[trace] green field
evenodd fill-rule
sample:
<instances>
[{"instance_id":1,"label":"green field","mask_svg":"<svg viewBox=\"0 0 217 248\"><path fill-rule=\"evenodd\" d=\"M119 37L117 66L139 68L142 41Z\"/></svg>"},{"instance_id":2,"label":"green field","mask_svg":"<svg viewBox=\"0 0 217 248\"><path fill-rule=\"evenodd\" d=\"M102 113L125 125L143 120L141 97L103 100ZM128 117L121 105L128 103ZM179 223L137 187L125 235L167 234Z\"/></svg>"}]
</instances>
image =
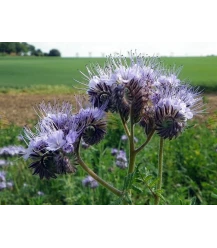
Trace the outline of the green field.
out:
<instances>
[{"instance_id":1,"label":"green field","mask_svg":"<svg viewBox=\"0 0 217 248\"><path fill-rule=\"evenodd\" d=\"M85 65L88 64L97 62L103 64L106 59L100 58L48 58L26 57L0 57L0 91L6 91L10 89L20 89L31 88L46 89L46 87L53 86L58 90L72 87L72 85L78 85L73 79L82 80L81 75L78 70L86 71ZM184 67L181 73L180 77L189 81L194 85L197 85L208 91L217 91L217 57L181 57L177 58L161 58L166 65L173 65L174 63L178 66L183 65Z\"/></svg>"}]
</instances>

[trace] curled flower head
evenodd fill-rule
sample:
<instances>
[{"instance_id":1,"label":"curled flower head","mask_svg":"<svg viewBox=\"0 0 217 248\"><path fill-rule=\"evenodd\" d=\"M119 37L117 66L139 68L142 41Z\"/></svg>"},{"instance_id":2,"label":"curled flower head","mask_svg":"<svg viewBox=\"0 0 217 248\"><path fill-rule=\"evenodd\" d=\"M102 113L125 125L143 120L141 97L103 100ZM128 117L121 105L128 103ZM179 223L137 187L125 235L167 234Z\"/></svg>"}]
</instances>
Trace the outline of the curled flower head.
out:
<instances>
[{"instance_id":1,"label":"curled flower head","mask_svg":"<svg viewBox=\"0 0 217 248\"><path fill-rule=\"evenodd\" d=\"M156 129L158 133L161 137L171 139L177 136L182 133L187 124L187 120L192 119L194 115L202 112L202 106L203 106L201 97L199 93L187 85L179 85L178 87L174 87L170 89L166 88L160 92L160 96L159 100L155 104L155 122L157 127Z\"/></svg>"},{"instance_id":2,"label":"curled flower head","mask_svg":"<svg viewBox=\"0 0 217 248\"><path fill-rule=\"evenodd\" d=\"M77 120L79 123L83 128L82 137L84 142L88 145L93 145L99 143L104 137L106 133L106 123L104 119L103 118L105 114L104 110L103 109L95 108L88 108L86 109L81 109L77 115L76 116Z\"/></svg>"}]
</instances>

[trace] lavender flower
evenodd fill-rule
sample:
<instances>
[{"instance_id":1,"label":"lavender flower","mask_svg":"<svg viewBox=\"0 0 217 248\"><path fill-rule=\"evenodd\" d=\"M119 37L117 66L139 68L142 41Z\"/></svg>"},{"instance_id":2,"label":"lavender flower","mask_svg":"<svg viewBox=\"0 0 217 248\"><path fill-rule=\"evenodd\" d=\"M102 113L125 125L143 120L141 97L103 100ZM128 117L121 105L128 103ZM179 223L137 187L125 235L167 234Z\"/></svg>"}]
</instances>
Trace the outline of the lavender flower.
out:
<instances>
[{"instance_id":1,"label":"lavender flower","mask_svg":"<svg viewBox=\"0 0 217 248\"><path fill-rule=\"evenodd\" d=\"M117 155L116 158L116 166L120 168L121 169L126 169L128 166L127 158L126 156L126 152L122 150L120 150Z\"/></svg>"},{"instance_id":2,"label":"lavender flower","mask_svg":"<svg viewBox=\"0 0 217 248\"><path fill-rule=\"evenodd\" d=\"M122 135L121 137L121 141L125 142L125 141L129 140L128 139L127 135Z\"/></svg>"},{"instance_id":3,"label":"lavender flower","mask_svg":"<svg viewBox=\"0 0 217 248\"><path fill-rule=\"evenodd\" d=\"M131 51L129 61L121 56L114 57L110 56L107 61L105 67L96 66L91 68L87 67L88 75L81 73L85 76L87 91L90 97L90 102L96 107L100 107L107 101L107 106L106 111L110 110L112 112L119 112L124 120L128 119L130 111L133 113L133 122L136 123L140 120L145 105L148 103L151 85L156 81L159 74L160 63L157 58L149 58L134 54Z\"/></svg>"},{"instance_id":4,"label":"lavender flower","mask_svg":"<svg viewBox=\"0 0 217 248\"><path fill-rule=\"evenodd\" d=\"M7 188L12 189L14 184L12 183L14 182L7 182L6 185Z\"/></svg>"},{"instance_id":5,"label":"lavender flower","mask_svg":"<svg viewBox=\"0 0 217 248\"><path fill-rule=\"evenodd\" d=\"M38 114L41 119L42 122L46 122L46 121L50 122L50 120L52 121L57 129L60 129L65 130L69 128L71 122L72 114L72 110L73 108L71 104L67 102L59 103L61 102L54 102L53 104L49 103L42 102L38 107Z\"/></svg>"},{"instance_id":6,"label":"lavender flower","mask_svg":"<svg viewBox=\"0 0 217 248\"><path fill-rule=\"evenodd\" d=\"M27 128L24 129L24 140L28 146L28 147L24 156L25 159L32 158L33 162L29 167L33 169L33 174L38 174L41 179L45 178L47 179L56 178L56 174L73 173L77 170L75 168L76 162L76 155L81 138L88 145L92 145L98 143L103 139L106 132L106 123L103 118L105 114L103 105L100 109L96 108L86 108L88 109L81 108L77 114L72 113L72 107L70 104L63 102L61 106L60 102L51 106L50 102L47 106L44 102L38 106L39 112L39 120L35 128L35 132L33 132ZM74 160L72 165L68 159L67 159L66 154L71 154Z\"/></svg>"},{"instance_id":7,"label":"lavender flower","mask_svg":"<svg viewBox=\"0 0 217 248\"><path fill-rule=\"evenodd\" d=\"M85 149L89 148L89 145L87 144L82 140L81 145L83 149Z\"/></svg>"},{"instance_id":8,"label":"lavender flower","mask_svg":"<svg viewBox=\"0 0 217 248\"><path fill-rule=\"evenodd\" d=\"M89 175L84 179L82 181L83 186L92 188L93 189L97 188L98 186L98 182L90 176Z\"/></svg>"},{"instance_id":9,"label":"lavender flower","mask_svg":"<svg viewBox=\"0 0 217 248\"><path fill-rule=\"evenodd\" d=\"M8 162L5 160L0 159L0 167L3 167L8 165Z\"/></svg>"},{"instance_id":10,"label":"lavender flower","mask_svg":"<svg viewBox=\"0 0 217 248\"><path fill-rule=\"evenodd\" d=\"M66 144L66 140L64 140L64 134L62 130L56 130L58 131L53 131L52 133L48 135L48 137L46 141L47 145L46 149L49 151L55 151L60 149Z\"/></svg>"},{"instance_id":11,"label":"lavender flower","mask_svg":"<svg viewBox=\"0 0 217 248\"><path fill-rule=\"evenodd\" d=\"M111 149L111 154L112 156L116 156L118 153L118 149L114 148Z\"/></svg>"},{"instance_id":12,"label":"lavender flower","mask_svg":"<svg viewBox=\"0 0 217 248\"><path fill-rule=\"evenodd\" d=\"M10 156L23 155L26 151L26 149L22 146L7 146L9 147L4 147L0 148L0 156Z\"/></svg>"},{"instance_id":13,"label":"lavender flower","mask_svg":"<svg viewBox=\"0 0 217 248\"><path fill-rule=\"evenodd\" d=\"M0 182L5 182L6 180L6 172L2 171L0 171Z\"/></svg>"},{"instance_id":14,"label":"lavender flower","mask_svg":"<svg viewBox=\"0 0 217 248\"><path fill-rule=\"evenodd\" d=\"M6 188L7 187L6 182L2 181L4 182L0 182L0 190L2 190Z\"/></svg>"}]
</instances>

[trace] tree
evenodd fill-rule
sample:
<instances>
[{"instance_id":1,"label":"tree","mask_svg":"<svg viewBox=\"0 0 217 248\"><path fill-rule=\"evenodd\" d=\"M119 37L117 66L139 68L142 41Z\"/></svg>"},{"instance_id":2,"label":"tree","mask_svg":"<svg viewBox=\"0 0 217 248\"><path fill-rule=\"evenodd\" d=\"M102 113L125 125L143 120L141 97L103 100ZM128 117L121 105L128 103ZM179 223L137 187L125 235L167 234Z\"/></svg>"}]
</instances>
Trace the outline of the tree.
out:
<instances>
[{"instance_id":1,"label":"tree","mask_svg":"<svg viewBox=\"0 0 217 248\"><path fill-rule=\"evenodd\" d=\"M51 49L49 53L49 56L55 56L60 57L61 55L60 51L56 49Z\"/></svg>"},{"instance_id":2,"label":"tree","mask_svg":"<svg viewBox=\"0 0 217 248\"><path fill-rule=\"evenodd\" d=\"M39 49L35 50L32 54L32 55L37 56L43 56L44 55L43 52Z\"/></svg>"},{"instance_id":3,"label":"tree","mask_svg":"<svg viewBox=\"0 0 217 248\"><path fill-rule=\"evenodd\" d=\"M16 51L16 42L0 42L0 53L7 53L5 54L15 53Z\"/></svg>"},{"instance_id":4,"label":"tree","mask_svg":"<svg viewBox=\"0 0 217 248\"><path fill-rule=\"evenodd\" d=\"M25 42L15 42L15 44L16 54L20 55L21 54L25 54L29 51L28 44Z\"/></svg>"},{"instance_id":5,"label":"tree","mask_svg":"<svg viewBox=\"0 0 217 248\"><path fill-rule=\"evenodd\" d=\"M30 53L30 55L34 55L35 51L35 47L32 45L28 44L28 50Z\"/></svg>"}]
</instances>

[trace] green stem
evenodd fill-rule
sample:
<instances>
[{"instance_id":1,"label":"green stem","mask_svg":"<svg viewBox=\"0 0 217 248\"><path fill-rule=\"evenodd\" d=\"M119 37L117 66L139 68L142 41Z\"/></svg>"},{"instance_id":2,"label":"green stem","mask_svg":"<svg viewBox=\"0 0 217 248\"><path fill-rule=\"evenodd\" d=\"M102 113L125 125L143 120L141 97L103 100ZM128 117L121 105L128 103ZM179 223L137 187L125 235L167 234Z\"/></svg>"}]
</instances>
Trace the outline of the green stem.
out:
<instances>
[{"instance_id":1,"label":"green stem","mask_svg":"<svg viewBox=\"0 0 217 248\"><path fill-rule=\"evenodd\" d=\"M83 169L93 178L102 185L109 190L119 197L124 193L119 190L115 188L106 182L92 171L84 162L81 158L79 154L78 155L78 162Z\"/></svg>"},{"instance_id":2,"label":"green stem","mask_svg":"<svg viewBox=\"0 0 217 248\"><path fill-rule=\"evenodd\" d=\"M161 190L162 186L162 182L163 166L163 153L164 139L162 138L160 138L160 144L159 153L158 168L158 175L159 179L157 187L157 190ZM158 194L156 194L155 201L155 205L159 205L160 201L160 198Z\"/></svg>"},{"instance_id":3,"label":"green stem","mask_svg":"<svg viewBox=\"0 0 217 248\"><path fill-rule=\"evenodd\" d=\"M129 165L128 174L134 173L133 172L135 167L135 163L136 155L134 141L134 131L133 114L131 109L130 114L130 135L129 139L130 143L130 158Z\"/></svg>"},{"instance_id":4,"label":"green stem","mask_svg":"<svg viewBox=\"0 0 217 248\"><path fill-rule=\"evenodd\" d=\"M130 132L127 125L126 124L126 123L123 118L121 114L120 115L122 122L125 132L128 137L129 139L130 137Z\"/></svg>"},{"instance_id":5,"label":"green stem","mask_svg":"<svg viewBox=\"0 0 217 248\"><path fill-rule=\"evenodd\" d=\"M148 135L146 142L137 149L135 151L136 154L140 152L151 140L155 132L155 130L151 130L153 131Z\"/></svg>"}]
</instances>

